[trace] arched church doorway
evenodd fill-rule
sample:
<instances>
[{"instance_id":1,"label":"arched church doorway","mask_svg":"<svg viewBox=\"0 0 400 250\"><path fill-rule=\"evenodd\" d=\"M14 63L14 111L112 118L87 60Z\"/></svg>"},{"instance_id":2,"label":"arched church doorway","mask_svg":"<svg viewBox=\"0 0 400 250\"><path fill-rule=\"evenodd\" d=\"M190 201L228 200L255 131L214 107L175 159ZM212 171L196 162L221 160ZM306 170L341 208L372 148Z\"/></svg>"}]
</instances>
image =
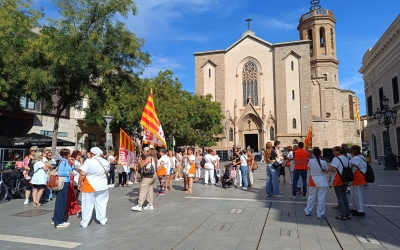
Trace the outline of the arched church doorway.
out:
<instances>
[{"instance_id":1,"label":"arched church doorway","mask_svg":"<svg viewBox=\"0 0 400 250\"><path fill-rule=\"evenodd\" d=\"M244 140L246 149L250 147L250 149L252 149L256 152L258 152L258 144L259 146L258 139L258 134L245 134L244 136Z\"/></svg>"}]
</instances>

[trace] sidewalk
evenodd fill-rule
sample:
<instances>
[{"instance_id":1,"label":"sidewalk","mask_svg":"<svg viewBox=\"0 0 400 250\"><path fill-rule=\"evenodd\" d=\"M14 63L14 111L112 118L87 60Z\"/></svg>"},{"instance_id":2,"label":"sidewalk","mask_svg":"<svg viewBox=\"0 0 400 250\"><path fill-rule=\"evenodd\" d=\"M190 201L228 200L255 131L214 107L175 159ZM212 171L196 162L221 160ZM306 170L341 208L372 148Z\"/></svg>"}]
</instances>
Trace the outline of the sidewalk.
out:
<instances>
[{"instance_id":1,"label":"sidewalk","mask_svg":"<svg viewBox=\"0 0 400 250\"><path fill-rule=\"evenodd\" d=\"M54 201L48 203L41 209L33 208L31 204L23 206L23 200L14 200L0 205L0 249L63 249L56 246L72 249L194 249L324 249L400 249L400 198L396 191L400 186L400 171L383 171L381 166L374 166L376 181L365 189L366 218L355 217L350 221L335 220L338 210L330 208L336 201L333 189L328 189L326 211L326 219L317 219L315 212L308 217L304 215L305 201L298 197L296 201L289 199L291 187L288 172L286 178L289 182L279 184L285 198L281 199L266 197L265 190L265 165L259 163L259 168L254 174L255 187L246 191L240 189L216 187L199 183L194 183L194 192L187 196L182 190L183 181L174 181L175 191L168 191L165 196L155 196L154 211L133 212L129 210L138 200L139 183L130 186L110 188L110 199L107 212L108 222L104 227L94 221L86 228L79 227L79 219L75 215L69 219L71 227L56 229L50 225L54 205Z\"/></svg>"}]
</instances>

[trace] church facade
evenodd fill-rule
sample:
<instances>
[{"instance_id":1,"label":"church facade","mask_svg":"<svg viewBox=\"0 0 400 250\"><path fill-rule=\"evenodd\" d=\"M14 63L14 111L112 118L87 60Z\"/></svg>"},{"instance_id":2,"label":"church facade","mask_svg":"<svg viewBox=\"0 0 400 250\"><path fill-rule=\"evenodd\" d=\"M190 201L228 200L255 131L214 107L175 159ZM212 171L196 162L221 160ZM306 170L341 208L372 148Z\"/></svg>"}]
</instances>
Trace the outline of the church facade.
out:
<instances>
[{"instance_id":1,"label":"church facade","mask_svg":"<svg viewBox=\"0 0 400 250\"><path fill-rule=\"evenodd\" d=\"M250 29L243 33L242 37L227 49L201 52L195 53L195 88L196 94L204 95L211 94L215 101L220 102L226 117L224 123L226 130L226 135L217 148L230 148L235 145L239 145L243 148L250 147L256 151L265 147L265 143L269 141L280 140L283 146L292 145L304 140L310 127L313 126L313 145L322 148L332 147L344 143L358 143L359 137L355 120L355 109L356 97L354 92L349 90L343 90L339 88L338 66L339 62L336 54L335 19L332 11L321 9L314 9L301 16L298 27L300 40L273 44L256 36Z\"/></svg>"}]
</instances>

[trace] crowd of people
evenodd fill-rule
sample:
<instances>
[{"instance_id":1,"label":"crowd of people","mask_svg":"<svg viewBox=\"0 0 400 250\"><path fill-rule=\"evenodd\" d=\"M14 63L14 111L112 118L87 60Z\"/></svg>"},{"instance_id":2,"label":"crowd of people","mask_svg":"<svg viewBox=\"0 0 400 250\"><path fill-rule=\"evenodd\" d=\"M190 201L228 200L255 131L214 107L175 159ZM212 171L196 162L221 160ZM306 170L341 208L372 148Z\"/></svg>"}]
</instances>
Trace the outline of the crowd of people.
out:
<instances>
[{"instance_id":1,"label":"crowd of people","mask_svg":"<svg viewBox=\"0 0 400 250\"><path fill-rule=\"evenodd\" d=\"M109 195L108 189L112 187L125 187L131 184L137 183L140 175L140 190L137 204L130 209L133 211L154 210L153 189L156 184L158 188L157 195L165 195L167 191L174 191L173 181L183 181L183 191L188 194L192 193L194 188L193 183L201 181L202 171L204 171L204 185L224 185L229 178L236 187L240 187L244 190L254 187L253 171L258 168L253 150L236 147L232 150L231 161L222 168L220 164L220 158L213 149L208 149L203 154L200 150L195 151L191 146L177 152L163 148L157 150L151 145L140 152L134 165L119 165L113 150L106 152L97 147L92 147L88 153L85 149L81 151L76 150L71 153L69 149L62 149L54 156L49 148L39 151L37 147L32 147L23 164L25 178L29 181L26 191L24 205L28 205L31 192L33 207L42 207L41 199L48 201L53 200L53 191L46 186L55 169L59 179L64 184L57 192L52 223L57 228L69 226L68 217L78 214L81 216L81 227L87 227L92 218L92 213L94 208L96 218L101 225L106 225L107 221L106 212ZM334 156L330 163L322 157L320 148L314 148L310 153L301 141L297 145L286 147L287 154L282 153L279 140L273 143L267 142L261 158L266 164L266 186L265 191L269 197L284 198L283 194L279 191L280 176L284 177L282 182L286 183L286 167L289 170L292 188L290 198L295 200L299 193L304 201L308 198L305 215L310 216L315 202L318 198L317 218L325 218L325 199L328 188L333 186L338 200L338 207L341 215L335 218L342 220L350 220L352 215L357 216L365 216L363 202L363 189L366 184L365 175L367 168L367 162L361 153L361 148L355 144L348 150L346 145L333 147ZM342 176L347 167L351 169L355 177L352 183L344 182ZM352 209L350 209L347 195L350 190ZM114 183L117 178L119 183Z\"/></svg>"}]
</instances>

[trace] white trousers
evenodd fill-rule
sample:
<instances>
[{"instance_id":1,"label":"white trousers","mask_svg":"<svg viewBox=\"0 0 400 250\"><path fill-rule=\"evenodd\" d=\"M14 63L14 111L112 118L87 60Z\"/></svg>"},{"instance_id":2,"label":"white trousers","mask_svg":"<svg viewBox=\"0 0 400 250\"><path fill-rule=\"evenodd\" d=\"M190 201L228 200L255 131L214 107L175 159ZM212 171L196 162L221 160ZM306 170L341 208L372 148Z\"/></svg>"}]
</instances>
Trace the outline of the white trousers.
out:
<instances>
[{"instance_id":1,"label":"white trousers","mask_svg":"<svg viewBox=\"0 0 400 250\"><path fill-rule=\"evenodd\" d=\"M248 179L250 184L253 185L253 171L249 169L248 174Z\"/></svg>"},{"instance_id":2,"label":"white trousers","mask_svg":"<svg viewBox=\"0 0 400 250\"><path fill-rule=\"evenodd\" d=\"M82 218L81 223L80 223L82 227L87 227L92 217L93 208L95 208L96 214L96 219L103 225L105 225L108 219L106 217L106 210L109 197L109 190L107 189L108 190L104 190L91 193L82 193L82 200L81 204L82 208Z\"/></svg>"},{"instance_id":3,"label":"white trousers","mask_svg":"<svg viewBox=\"0 0 400 250\"><path fill-rule=\"evenodd\" d=\"M210 178L212 184L215 184L214 169L205 169L205 183L208 184Z\"/></svg>"},{"instance_id":4,"label":"white trousers","mask_svg":"<svg viewBox=\"0 0 400 250\"><path fill-rule=\"evenodd\" d=\"M359 185L355 185L350 187L351 203L352 203L353 209L357 210L359 212L364 212L363 195L364 186Z\"/></svg>"},{"instance_id":5,"label":"white trousers","mask_svg":"<svg viewBox=\"0 0 400 250\"><path fill-rule=\"evenodd\" d=\"M309 187L309 193L308 198L307 207L304 209L305 213L310 214L314 206L315 201L318 195L317 215L319 217L323 217L325 214L325 201L327 189L327 187Z\"/></svg>"},{"instance_id":6,"label":"white trousers","mask_svg":"<svg viewBox=\"0 0 400 250\"><path fill-rule=\"evenodd\" d=\"M201 168L196 168L195 178L200 178L201 176Z\"/></svg>"},{"instance_id":7,"label":"white trousers","mask_svg":"<svg viewBox=\"0 0 400 250\"><path fill-rule=\"evenodd\" d=\"M240 181L239 182L238 185L241 186L242 186L242 178L241 174L240 167L237 166L237 170L235 171L237 171L236 180Z\"/></svg>"}]
</instances>

